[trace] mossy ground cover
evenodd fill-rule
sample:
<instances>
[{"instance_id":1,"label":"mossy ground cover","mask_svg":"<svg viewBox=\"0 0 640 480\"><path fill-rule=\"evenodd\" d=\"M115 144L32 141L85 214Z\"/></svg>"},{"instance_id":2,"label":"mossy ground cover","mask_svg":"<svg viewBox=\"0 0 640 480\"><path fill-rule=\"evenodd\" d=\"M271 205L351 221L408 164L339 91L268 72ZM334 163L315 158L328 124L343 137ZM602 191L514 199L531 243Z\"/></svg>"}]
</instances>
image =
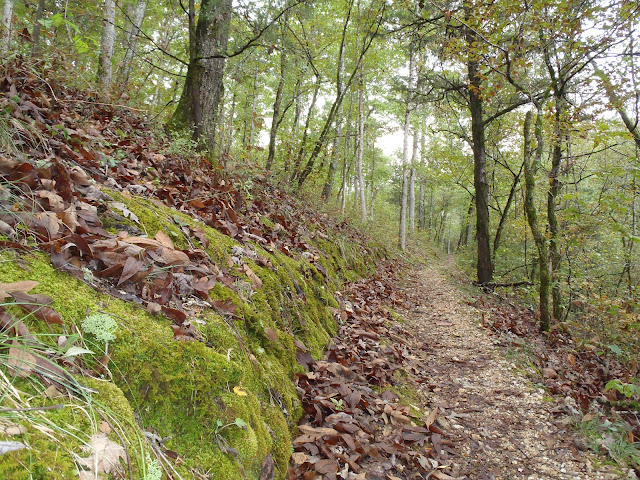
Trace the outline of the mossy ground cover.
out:
<instances>
[{"instance_id":1,"label":"mossy ground cover","mask_svg":"<svg viewBox=\"0 0 640 480\"><path fill-rule=\"evenodd\" d=\"M144 458L150 447L140 444L145 429L167 439L162 446L180 456L174 467L185 478L203 474L213 478L259 478L263 459L271 453L276 466L276 478L284 478L291 452L291 434L303 412L292 379L301 369L296 359L295 339L303 342L317 359L338 329L331 308L339 306L333 294L345 281L372 270L365 255L369 253L337 234L335 240L318 240L319 262L326 276L308 259L252 245L254 250L269 260L269 268L247 259L247 263L263 284L256 289L244 273L234 271L235 283L232 287L219 282L210 293L211 300L230 300L238 307L233 315L224 315L206 307L192 314L203 341L180 341L173 338L170 320L162 315L152 315L136 304L101 293L99 282L92 286L53 268L46 253L17 253L11 249L0 252L0 281L6 283L29 279L40 282L32 293L45 293L54 299L53 308L61 314L64 324L49 326L32 317L24 320L32 332L46 333L53 345L59 336L79 333L96 353L94 358L85 353L82 365L95 367L101 354L90 335L82 334L81 322L90 313L103 312L117 320L116 339L109 344L110 362L101 377L89 367L93 380L74 370L78 382L92 386L91 398L113 414L125 425L135 478L144 478ZM27 432L21 438L30 448L0 457L0 477L15 478L72 478L78 474L74 455L87 455L80 448L100 425L101 417L94 412L87 415L73 398L65 398L65 409L43 412L47 419L75 435L56 434L56 441L27 425ZM178 222L201 227L209 241L206 251L217 262L226 265L236 241L182 213L145 198L107 191L115 201L122 202L138 217L138 223L128 218L117 223L105 215L104 226L113 233L127 225L152 238L160 229L169 235L177 247L187 247L195 240L186 238ZM35 403L45 406L54 402L30 386Z\"/></svg>"}]
</instances>

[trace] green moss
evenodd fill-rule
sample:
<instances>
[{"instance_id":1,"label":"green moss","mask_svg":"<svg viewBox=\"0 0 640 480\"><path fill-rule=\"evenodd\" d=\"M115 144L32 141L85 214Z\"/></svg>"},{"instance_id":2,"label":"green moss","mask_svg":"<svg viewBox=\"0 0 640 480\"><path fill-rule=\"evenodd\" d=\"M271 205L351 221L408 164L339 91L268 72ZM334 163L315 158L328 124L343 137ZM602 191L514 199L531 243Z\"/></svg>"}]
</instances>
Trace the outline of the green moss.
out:
<instances>
[{"instance_id":1,"label":"green moss","mask_svg":"<svg viewBox=\"0 0 640 480\"><path fill-rule=\"evenodd\" d=\"M260 266L245 256L244 260L263 283L258 290L240 269L230 268L228 274L237 279L231 288L219 281L210 293L213 300L231 300L237 307L235 315L222 317L214 311L204 310L198 314L199 323L194 324L208 343L174 341L170 320L162 316L154 316L137 306L95 291L92 287L54 269L44 253L20 256L10 252L0 252L0 282L34 279L41 282L33 292L49 294L54 300L54 308L62 314L64 325L52 327L56 335L71 332L88 314L103 311L115 318L118 325L115 340L109 343L111 373L102 380L85 379L85 384L98 392L91 397L97 407L120 413L121 430L132 446L142 435L141 429L150 429L162 437L172 436L164 445L179 454L184 462L175 468L188 479L190 470L207 473L218 478L243 478L242 470L249 479L259 479L262 459L273 452L278 479L284 478L291 451L291 434L303 412L292 378L301 368L296 359L295 337L303 342L317 359L321 356L338 327L331 308L339 306L333 294L345 281L370 272L372 267L365 257L371 252L352 244L343 236L335 235L328 240L308 240L321 250L319 262L327 272L327 279L313 263L300 257L292 258L279 251L270 252L255 244L256 251L271 263L270 267ZM182 213L145 198L127 196L115 191L108 191L114 200L122 202L140 219L140 225L126 218L125 226L138 228L151 238L161 229L171 237L177 248L187 248L194 239L187 238L176 223L199 227L210 242L206 250L221 269L227 271L227 262L236 241ZM68 452L79 452L80 440L66 439L59 445L42 436L40 432L30 430L28 434L33 449L0 458L0 478L22 478L13 474L14 465L3 460L13 458L41 473L41 478L73 478L74 465ZM91 426L100 425L100 418L82 417L80 408L50 412L51 417L90 435ZM216 432L217 421L232 422L240 417L248 424L245 430L234 425ZM30 317L26 322L32 332L49 332L49 326ZM105 215L105 227L117 231L123 226ZM237 395L232 389L242 385L248 396ZM143 471L143 463L137 462L135 472ZM62 474L49 473L48 467Z\"/></svg>"}]
</instances>

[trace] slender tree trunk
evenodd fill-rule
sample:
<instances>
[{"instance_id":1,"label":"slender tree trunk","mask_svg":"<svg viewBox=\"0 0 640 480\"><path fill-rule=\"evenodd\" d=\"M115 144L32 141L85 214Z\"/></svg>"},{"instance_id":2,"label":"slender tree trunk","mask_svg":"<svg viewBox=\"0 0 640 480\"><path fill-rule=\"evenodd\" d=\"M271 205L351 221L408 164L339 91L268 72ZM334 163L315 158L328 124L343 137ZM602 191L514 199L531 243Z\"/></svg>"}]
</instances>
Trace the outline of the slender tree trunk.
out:
<instances>
[{"instance_id":1,"label":"slender tree trunk","mask_svg":"<svg viewBox=\"0 0 640 480\"><path fill-rule=\"evenodd\" d=\"M406 224L408 196L408 168L410 151L409 150L409 140L411 121L411 114L413 107L412 103L415 87L415 54L413 45L410 45L409 58L409 75L407 85L403 138L402 184L402 193L399 228L399 242L401 250L405 251L406 245Z\"/></svg>"},{"instance_id":2,"label":"slender tree trunk","mask_svg":"<svg viewBox=\"0 0 640 480\"><path fill-rule=\"evenodd\" d=\"M232 147L234 135L234 123L235 113L237 105L237 90L234 90L233 92L230 112L229 113L226 131L226 136L222 143L223 147L222 151L223 153L223 157L228 157Z\"/></svg>"},{"instance_id":3,"label":"slender tree trunk","mask_svg":"<svg viewBox=\"0 0 640 480\"><path fill-rule=\"evenodd\" d=\"M469 205L461 231L457 247L459 249L465 246L468 246L471 241L473 228L473 224L471 220L475 212L475 197L471 196Z\"/></svg>"},{"instance_id":4,"label":"slender tree trunk","mask_svg":"<svg viewBox=\"0 0 640 480\"><path fill-rule=\"evenodd\" d=\"M370 175L370 192L369 217L369 221L373 222L374 218L374 206L375 202L378 192L378 188L375 184L376 153L375 146L371 150L372 155Z\"/></svg>"},{"instance_id":5,"label":"slender tree trunk","mask_svg":"<svg viewBox=\"0 0 640 480\"><path fill-rule=\"evenodd\" d=\"M232 0L203 0L201 5L192 45L190 40L190 58L185 82L179 102L170 123L170 128L177 130L189 130L193 131L192 138L202 146L213 150L215 145L215 133L218 120L218 108L223 92L224 58L218 58L227 48L232 7Z\"/></svg>"},{"instance_id":6,"label":"slender tree trunk","mask_svg":"<svg viewBox=\"0 0 640 480\"><path fill-rule=\"evenodd\" d=\"M12 24L13 14L14 0L4 0L4 5L3 12L1 29L0 48L0 54L5 58L10 49L12 34Z\"/></svg>"},{"instance_id":7,"label":"slender tree trunk","mask_svg":"<svg viewBox=\"0 0 640 480\"><path fill-rule=\"evenodd\" d=\"M133 63L137 50L137 45L140 32L145 16L148 0L138 0L132 9L126 20L127 24L125 42L126 49L119 75L120 90L125 93L133 67Z\"/></svg>"},{"instance_id":8,"label":"slender tree trunk","mask_svg":"<svg viewBox=\"0 0 640 480\"><path fill-rule=\"evenodd\" d=\"M411 167L409 177L409 229L411 233L415 233L415 186L416 166L418 162L418 155L419 133L417 128L414 128L413 145L411 161Z\"/></svg>"},{"instance_id":9,"label":"slender tree trunk","mask_svg":"<svg viewBox=\"0 0 640 480\"><path fill-rule=\"evenodd\" d=\"M306 119L302 138L295 162L292 179L294 181L300 176L300 168L305 150L310 124L312 119L320 88L321 84L321 76L316 72L316 81L312 98L308 111Z\"/></svg>"},{"instance_id":10,"label":"slender tree trunk","mask_svg":"<svg viewBox=\"0 0 640 480\"><path fill-rule=\"evenodd\" d=\"M540 227L538 221L537 211L534 198L535 192L535 176L540 164L543 149L542 124L542 110L539 108L536 120L535 132L537 143L535 159L532 159L531 144L531 126L532 116L531 112L526 113L524 128L524 164L525 186L525 210L527 214L527 218L538 253L539 263L539 291L540 313L540 329L547 332L550 328L551 320L549 298L551 278L550 274L549 255L545 236Z\"/></svg>"},{"instance_id":11,"label":"slender tree trunk","mask_svg":"<svg viewBox=\"0 0 640 480\"><path fill-rule=\"evenodd\" d=\"M349 155L350 147L350 126L353 104L353 95L350 95L350 99L348 113L346 118L345 133L345 137L343 159L342 179L341 192L341 209L343 213L346 208L346 200L347 194L346 192L348 172L347 165L347 159Z\"/></svg>"},{"instance_id":12,"label":"slender tree trunk","mask_svg":"<svg viewBox=\"0 0 640 480\"><path fill-rule=\"evenodd\" d=\"M266 170L270 172L275 156L275 151L277 131L282 119L280 112L287 67L287 57L284 48L280 52L280 76L273 108L273 114L270 132L270 137L267 162L266 163ZM283 34L287 25L283 26Z\"/></svg>"},{"instance_id":13,"label":"slender tree trunk","mask_svg":"<svg viewBox=\"0 0 640 480\"><path fill-rule=\"evenodd\" d=\"M551 276L553 308L553 317L557 320L562 318L562 299L559 278L559 271L561 260L558 242L559 232L559 225L556 213L556 203L562 187L559 178L561 163L562 162L561 125L563 113L563 99L556 95L555 102L555 124L554 131L555 135L552 156L552 164L549 176L549 188L547 198L547 213L549 228L549 252L551 263Z\"/></svg>"},{"instance_id":14,"label":"slender tree trunk","mask_svg":"<svg viewBox=\"0 0 640 480\"><path fill-rule=\"evenodd\" d=\"M246 144L247 147L252 147L254 142L254 135L255 131L257 114L258 82L258 68L255 69L254 75L252 93L251 111L249 112L248 119L249 131Z\"/></svg>"},{"instance_id":15,"label":"slender tree trunk","mask_svg":"<svg viewBox=\"0 0 640 480\"><path fill-rule=\"evenodd\" d=\"M429 210L428 227L429 231L433 230L432 229L433 223L433 187L431 187L430 190Z\"/></svg>"},{"instance_id":16,"label":"slender tree trunk","mask_svg":"<svg viewBox=\"0 0 640 480\"><path fill-rule=\"evenodd\" d=\"M424 230L425 226L425 190L424 181L421 181L419 185L419 196L418 219L418 230Z\"/></svg>"},{"instance_id":17,"label":"slender tree trunk","mask_svg":"<svg viewBox=\"0 0 640 480\"><path fill-rule=\"evenodd\" d=\"M330 196L332 191L339 158L339 143L342 132L342 102L338 108L336 113L335 128L335 136L333 142L332 154L328 172L321 196L326 203ZM344 93L343 81L345 64L344 59L344 53L347 28L349 23L353 4L353 0L350 0L348 12L344 22L340 45L336 78L336 98L342 97Z\"/></svg>"},{"instance_id":18,"label":"slender tree trunk","mask_svg":"<svg viewBox=\"0 0 640 480\"><path fill-rule=\"evenodd\" d=\"M312 171L316 161L326 142L337 112L344 99L345 94L350 88L357 76L366 54L371 46L374 38L376 38L378 31L382 23L384 7L377 18L377 22L376 26L370 29L371 31L365 40L357 58L351 74L344 86L342 95L336 97L330 108L329 112L322 129L314 145L314 147L304 168L298 178L298 189L300 189L307 178Z\"/></svg>"},{"instance_id":19,"label":"slender tree trunk","mask_svg":"<svg viewBox=\"0 0 640 480\"><path fill-rule=\"evenodd\" d=\"M360 77L360 86L358 96L358 143L356 161L356 166L359 188L359 196L361 220L364 224L367 220L366 193L363 170L364 147L365 139L365 124L364 101L364 73L361 66Z\"/></svg>"},{"instance_id":20,"label":"slender tree trunk","mask_svg":"<svg viewBox=\"0 0 640 480\"><path fill-rule=\"evenodd\" d=\"M506 224L507 217L514 200L517 190L524 165L524 164L520 166L520 170L516 176L515 174L512 184L506 204L502 212L500 219L499 224L496 230L493 246L493 263L495 266L496 254L499 247L503 231Z\"/></svg>"},{"instance_id":21,"label":"slender tree trunk","mask_svg":"<svg viewBox=\"0 0 640 480\"><path fill-rule=\"evenodd\" d=\"M41 33L41 24L40 22L43 16L44 12L44 0L38 0L37 8L34 21L33 36L33 42L32 57L38 57L40 53Z\"/></svg>"},{"instance_id":22,"label":"slender tree trunk","mask_svg":"<svg viewBox=\"0 0 640 480\"><path fill-rule=\"evenodd\" d=\"M97 74L99 83L104 93L110 87L112 80L112 58L116 35L115 30L115 0L105 0L103 14L103 27L100 50L98 72Z\"/></svg>"},{"instance_id":23,"label":"slender tree trunk","mask_svg":"<svg viewBox=\"0 0 640 480\"><path fill-rule=\"evenodd\" d=\"M470 51L467 65L468 69L469 93L469 105L471 116L471 123L474 164L474 181L476 204L476 229L477 251L477 270L478 282L482 284L490 282L493 276L493 265L491 260L490 235L489 200L489 187L486 174L485 132L483 114L483 101L481 95L481 88L482 80L479 71L478 59L472 51L474 43L478 41L477 33L469 27L466 34L467 45Z\"/></svg>"}]
</instances>

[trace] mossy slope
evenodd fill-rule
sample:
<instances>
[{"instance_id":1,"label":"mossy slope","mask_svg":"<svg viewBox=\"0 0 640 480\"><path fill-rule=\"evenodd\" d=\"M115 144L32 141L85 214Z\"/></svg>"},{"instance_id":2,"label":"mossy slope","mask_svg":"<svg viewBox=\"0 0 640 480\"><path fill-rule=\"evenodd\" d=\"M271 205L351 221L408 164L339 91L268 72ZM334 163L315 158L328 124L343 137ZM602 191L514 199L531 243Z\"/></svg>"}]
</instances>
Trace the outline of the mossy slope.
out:
<instances>
[{"instance_id":1,"label":"mossy slope","mask_svg":"<svg viewBox=\"0 0 640 480\"><path fill-rule=\"evenodd\" d=\"M218 479L260 479L263 459L271 453L275 462L276 478L284 479L290 455L291 432L301 414L301 408L292 379L298 369L294 337L302 342L318 357L337 330L331 307L338 306L332 294L345 279L370 273L369 249L349 243L346 237L329 233L329 239L307 240L322 253L318 260L327 276L302 256L292 258L279 252L252 246L258 254L271 262L269 267L259 266L247 257L243 260L264 283L257 289L243 273L231 269L236 279L232 288L220 282L209 294L214 300L230 299L237 307L235 314L223 316L208 308L192 311L192 323L203 337L202 341L180 341L173 338L170 319L160 315L151 315L137 305L111 297L53 268L45 254L18 255L11 251L0 252L0 283L31 279L41 282L33 291L54 297L54 308L63 316L64 326L52 326L56 335L73 331L88 313L106 312L118 320L117 339L110 344L112 376L107 376L91 398L127 419L131 429L139 429L137 438L142 438L142 429L150 430L165 440L164 447L180 455L175 467L184 479L204 475ZM57 477L38 473L32 478L73 478L76 474L72 453L80 454L81 440L65 436L58 444L30 429L25 439L32 448L0 456L0 478L30 478L24 472L48 472L55 466ZM174 222L197 223L193 218L143 198L117 195L140 220L139 228L152 238L160 228L171 236L177 246L186 246L188 242ZM198 223L210 242L207 251L215 261L226 267L235 241L213 229ZM47 413L51 420L65 423L68 429L80 431L87 437L99 420L90 416L60 416L64 410ZM47 327L36 319L25 319L31 331L48 332ZM135 467L132 474L144 479L144 467ZM105 226L118 230L104 217Z\"/></svg>"}]
</instances>

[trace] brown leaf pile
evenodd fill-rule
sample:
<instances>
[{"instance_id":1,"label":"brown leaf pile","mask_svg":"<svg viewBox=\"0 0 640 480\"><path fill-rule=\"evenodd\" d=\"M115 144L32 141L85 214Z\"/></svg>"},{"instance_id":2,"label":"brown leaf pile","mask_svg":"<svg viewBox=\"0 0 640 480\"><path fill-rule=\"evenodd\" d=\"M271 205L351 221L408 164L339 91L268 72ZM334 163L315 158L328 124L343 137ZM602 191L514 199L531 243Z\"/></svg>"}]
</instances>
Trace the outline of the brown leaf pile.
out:
<instances>
[{"instance_id":1,"label":"brown leaf pile","mask_svg":"<svg viewBox=\"0 0 640 480\"><path fill-rule=\"evenodd\" d=\"M351 285L342 299L342 307L335 312L341 319L340 331L322 361L314 361L303 344L297 343L299 361L308 371L297 376L297 384L306 414L299 427L301 433L294 441L294 451L288 479L421 479L433 472L440 459L452 453L444 434L435 424L437 408L425 417L419 410L399 403L399 398L392 387L398 383L396 372L411 373L403 382L428 382L428 374L424 365L418 369L401 335L405 333L393 326L391 315L384 305L395 304L404 301L392 287L393 269L387 264L386 270L377 276ZM444 472L436 471L443 478L447 478Z\"/></svg>"}]
</instances>

